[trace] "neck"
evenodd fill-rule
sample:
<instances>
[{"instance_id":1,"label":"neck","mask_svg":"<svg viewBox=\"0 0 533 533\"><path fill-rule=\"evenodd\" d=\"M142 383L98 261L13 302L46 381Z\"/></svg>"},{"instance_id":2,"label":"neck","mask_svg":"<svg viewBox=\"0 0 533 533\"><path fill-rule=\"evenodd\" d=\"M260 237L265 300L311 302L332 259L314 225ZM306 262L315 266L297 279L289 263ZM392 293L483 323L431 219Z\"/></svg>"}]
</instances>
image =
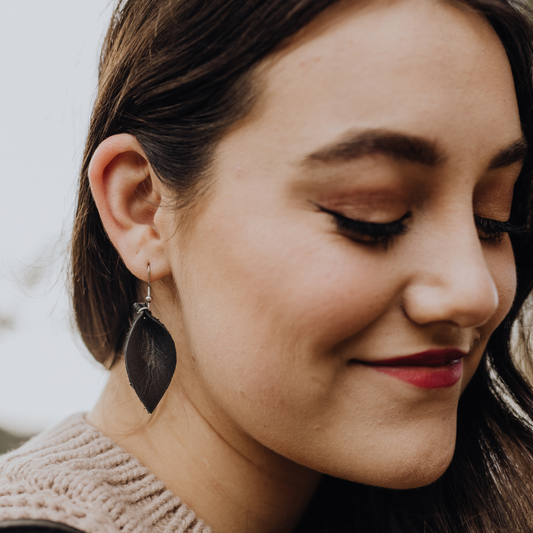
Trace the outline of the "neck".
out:
<instances>
[{"instance_id":1,"label":"neck","mask_svg":"<svg viewBox=\"0 0 533 533\"><path fill-rule=\"evenodd\" d=\"M294 463L255 443L237 448L216 432L173 382L161 403L152 416L146 413L129 385L123 361L118 361L112 370L109 382L94 410L88 417L89 422L135 456L200 517L218 533L289 533L294 530L305 510L320 480L320 474Z\"/></svg>"}]
</instances>

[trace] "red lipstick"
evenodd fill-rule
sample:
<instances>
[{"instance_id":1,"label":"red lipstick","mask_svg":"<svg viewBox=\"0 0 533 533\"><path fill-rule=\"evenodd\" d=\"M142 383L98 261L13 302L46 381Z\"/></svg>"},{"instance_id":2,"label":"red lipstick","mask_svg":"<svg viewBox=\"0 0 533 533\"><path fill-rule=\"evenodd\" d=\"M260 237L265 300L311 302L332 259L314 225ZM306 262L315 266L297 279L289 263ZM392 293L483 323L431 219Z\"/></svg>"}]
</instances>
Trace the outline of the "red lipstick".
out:
<instances>
[{"instance_id":1,"label":"red lipstick","mask_svg":"<svg viewBox=\"0 0 533 533\"><path fill-rule=\"evenodd\" d=\"M372 362L357 361L366 366L374 367L377 371L391 375L403 381L422 388L441 388L453 386L461 378L463 366L462 359L466 354L458 349L435 349L411 355Z\"/></svg>"}]
</instances>

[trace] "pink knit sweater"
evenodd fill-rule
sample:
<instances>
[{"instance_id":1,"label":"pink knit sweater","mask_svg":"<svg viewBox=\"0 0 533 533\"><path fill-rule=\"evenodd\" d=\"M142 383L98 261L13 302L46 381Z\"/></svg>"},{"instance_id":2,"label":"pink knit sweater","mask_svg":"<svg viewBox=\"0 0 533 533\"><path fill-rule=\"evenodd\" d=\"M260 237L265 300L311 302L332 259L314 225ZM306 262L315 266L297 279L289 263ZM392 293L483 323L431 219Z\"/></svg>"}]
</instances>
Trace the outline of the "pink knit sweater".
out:
<instances>
[{"instance_id":1,"label":"pink knit sweater","mask_svg":"<svg viewBox=\"0 0 533 533\"><path fill-rule=\"evenodd\" d=\"M19 449L0 457L0 520L29 518L57 521L89 533L139 533L143 532L166 533L211 533L211 529L195 516L193 512L144 466L134 457L98 431L86 421L84 415L78 414L71 417L56 427L32 439Z\"/></svg>"}]
</instances>

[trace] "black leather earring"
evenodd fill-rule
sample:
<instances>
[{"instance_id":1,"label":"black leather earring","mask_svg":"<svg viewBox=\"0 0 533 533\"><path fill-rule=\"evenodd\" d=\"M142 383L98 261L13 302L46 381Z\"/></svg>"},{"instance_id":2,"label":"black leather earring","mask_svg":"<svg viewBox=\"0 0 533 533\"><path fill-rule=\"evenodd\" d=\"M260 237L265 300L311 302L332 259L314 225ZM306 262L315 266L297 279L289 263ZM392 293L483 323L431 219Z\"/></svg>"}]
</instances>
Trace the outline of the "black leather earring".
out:
<instances>
[{"instance_id":1,"label":"black leather earring","mask_svg":"<svg viewBox=\"0 0 533 533\"><path fill-rule=\"evenodd\" d=\"M135 315L126 338L124 353L126 368L130 383L132 387L148 412L152 413L162 398L171 382L176 366L176 354L175 345L170 334L164 325L151 314L150 307L151 303L150 266L148 263L148 287L145 303L134 303Z\"/></svg>"}]
</instances>

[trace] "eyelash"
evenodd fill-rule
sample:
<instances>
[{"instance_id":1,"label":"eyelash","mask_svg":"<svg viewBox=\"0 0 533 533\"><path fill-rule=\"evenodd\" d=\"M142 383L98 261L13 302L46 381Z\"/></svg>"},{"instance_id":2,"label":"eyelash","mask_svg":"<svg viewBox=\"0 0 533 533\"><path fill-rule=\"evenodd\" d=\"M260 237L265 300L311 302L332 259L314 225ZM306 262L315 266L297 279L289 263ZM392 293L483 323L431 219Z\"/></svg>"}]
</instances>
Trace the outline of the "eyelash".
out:
<instances>
[{"instance_id":1,"label":"eyelash","mask_svg":"<svg viewBox=\"0 0 533 533\"><path fill-rule=\"evenodd\" d=\"M475 216L474 219L478 230L484 234L479 237L481 241L496 243L501 242L505 234L517 235L524 233L525 228L522 226L518 226L508 222L509 221L504 222Z\"/></svg>"},{"instance_id":2,"label":"eyelash","mask_svg":"<svg viewBox=\"0 0 533 533\"><path fill-rule=\"evenodd\" d=\"M335 220L339 232L346 234L354 241L367 244L382 244L386 247L391 244L392 240L397 237L406 233L407 229L405 221L411 217L410 211L397 220L389 223L374 223L351 219L331 210L318 206L320 210L333 216Z\"/></svg>"},{"instance_id":3,"label":"eyelash","mask_svg":"<svg viewBox=\"0 0 533 533\"><path fill-rule=\"evenodd\" d=\"M406 233L408 228L405 223L411 216L411 212L407 213L398 220L388 223L375 223L367 222L351 219L339 213L317 206L322 211L331 215L335 220L339 232L343 233L356 242L373 245L376 244L381 244L386 248L391 244L393 239ZM520 234L524 232L524 228L510 223L475 216L474 218L477 229L482 233L479 237L481 241L493 243L501 242L505 234Z\"/></svg>"}]
</instances>

